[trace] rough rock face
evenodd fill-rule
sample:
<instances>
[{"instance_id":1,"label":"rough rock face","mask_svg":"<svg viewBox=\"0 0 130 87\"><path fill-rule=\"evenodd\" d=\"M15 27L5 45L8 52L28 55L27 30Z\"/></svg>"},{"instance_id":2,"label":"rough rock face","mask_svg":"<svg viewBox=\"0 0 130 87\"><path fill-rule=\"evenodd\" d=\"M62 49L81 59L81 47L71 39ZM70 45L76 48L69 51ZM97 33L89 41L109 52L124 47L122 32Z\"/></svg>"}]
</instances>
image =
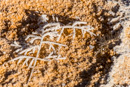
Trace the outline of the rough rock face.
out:
<instances>
[{"instance_id":1,"label":"rough rock face","mask_svg":"<svg viewBox=\"0 0 130 87\"><path fill-rule=\"evenodd\" d=\"M118 14L120 14L118 22L121 24L122 28L119 28L122 30L120 30L121 32L119 37L121 41L120 45L115 46L114 49L118 55L119 54L120 54L119 57L113 57L114 62L112 66L110 67L112 68L109 74L109 77L107 85L104 86L109 87L113 87L111 86L115 87L115 86L119 87L117 86L122 87L129 87L130 85L130 1L128 0L121 0L117 2L114 2L119 4L119 7ZM113 18L116 19L118 18Z\"/></svg>"},{"instance_id":2,"label":"rough rock face","mask_svg":"<svg viewBox=\"0 0 130 87\"><path fill-rule=\"evenodd\" d=\"M126 87L130 86L130 28L129 19L130 13L130 9L129 0L107 0L109 1L101 0L1 0L0 3L0 87L6 87L4 86L13 87L17 87L19 86L24 87L28 86L35 87L39 86L40 87L101 87L99 86L108 87L115 87L117 86L122 87L122 86ZM97 36L92 36L88 33L85 34L85 37L82 37L81 32L77 30L76 33L75 40L72 40L72 37L69 36L69 33L74 31L69 30L65 30L60 42L67 45L68 47L59 52L63 55L67 55L65 60L53 60L48 62L44 62L38 61L31 78L28 84L27 83L31 70L26 65L22 66L23 61L17 65L18 61L8 62L17 57L16 48L10 45L16 42L25 49L28 44L25 40L26 37L36 31L40 27L38 19L44 14L46 14L50 20L48 20L48 23L53 23L57 22L57 20L53 20L52 15L59 19L58 20L62 25L67 25L72 24L77 21L83 21L94 28L93 32ZM49 52L44 48L40 54L41 58L45 56L44 52ZM33 44L40 43L37 42ZM27 62L30 63L31 61Z\"/></svg>"}]
</instances>

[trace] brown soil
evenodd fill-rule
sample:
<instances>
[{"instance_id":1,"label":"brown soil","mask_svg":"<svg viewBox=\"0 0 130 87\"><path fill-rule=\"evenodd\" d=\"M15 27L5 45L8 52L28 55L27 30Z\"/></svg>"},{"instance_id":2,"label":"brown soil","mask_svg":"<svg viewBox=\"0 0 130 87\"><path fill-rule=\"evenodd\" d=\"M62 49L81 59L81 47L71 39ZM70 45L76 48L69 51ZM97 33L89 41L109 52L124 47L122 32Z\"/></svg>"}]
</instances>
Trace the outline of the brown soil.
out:
<instances>
[{"instance_id":1,"label":"brown soil","mask_svg":"<svg viewBox=\"0 0 130 87\"><path fill-rule=\"evenodd\" d=\"M103 0L80 0L82 1L76 0L2 0L0 6L0 66L0 87L21 87L25 86L29 76L30 70L26 66L22 67L22 65L17 65L17 61L11 62L7 62L13 58L18 54L14 54L14 48L10 46L15 41L19 42L20 45L24 44L24 40L27 35L35 31L39 26L37 25L38 19L42 14L47 14L50 18L50 23L52 20L50 15L54 14L58 17L60 22L64 24L68 24L69 22L73 22L77 20L89 22L87 23L95 28L94 33L98 36L93 36L91 37L88 33L86 38L82 38L82 35L77 36L73 43L71 42L68 46L68 48L64 49L61 53L66 55L68 59L64 60L55 61L55 60L48 62L38 62L31 79L31 81L27 84L32 87L69 87L97 87L101 84L105 84L107 75L112 63L111 57L115 55L112 49L118 39L110 34L112 29L108 26L107 21L108 23L108 18L113 16L108 12L114 4L108 4ZM60 42L68 41L69 37L67 37ZM94 46L94 48L90 49L90 45ZM80 19L75 18L79 17Z\"/></svg>"}]
</instances>

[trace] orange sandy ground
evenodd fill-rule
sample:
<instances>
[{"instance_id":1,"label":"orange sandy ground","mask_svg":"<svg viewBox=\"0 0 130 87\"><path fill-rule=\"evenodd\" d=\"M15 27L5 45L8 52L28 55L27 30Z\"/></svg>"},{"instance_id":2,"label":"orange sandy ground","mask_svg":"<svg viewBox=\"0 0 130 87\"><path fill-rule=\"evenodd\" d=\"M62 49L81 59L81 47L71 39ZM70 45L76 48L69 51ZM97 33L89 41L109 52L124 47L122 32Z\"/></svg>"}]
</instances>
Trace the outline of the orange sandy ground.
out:
<instances>
[{"instance_id":1,"label":"orange sandy ground","mask_svg":"<svg viewBox=\"0 0 130 87\"><path fill-rule=\"evenodd\" d=\"M39 27L37 24L37 19L43 14L47 14L51 18L51 15L54 14L58 17L60 22L64 24L67 24L76 20L84 21L88 22L88 25L92 25L95 29L94 33L98 35L99 36L95 36L91 37L87 32L87 37L83 39L81 35L77 35L75 40L72 44L70 39L70 45L69 43L68 48L64 49L61 53L66 55L67 59L65 60L45 62L38 62L33 74L31 80L28 84L29 86L34 87L63 87L61 86L70 87L86 87L84 86L90 87L97 86L100 84L106 83L106 80L101 78L104 78L109 70L112 63L111 56L115 55L113 51L109 46L110 43L114 44L117 38L111 38L113 37L109 34L110 28L107 24L107 18L111 16L111 14L106 11L111 9L112 5L112 4L108 6L104 0L80 0L82 1L76 0L57 0L59 1L51 0L2 0L0 3L0 59L0 86L3 87L7 86L10 87L19 87L26 86L27 78L28 80L30 70L25 66L23 68L22 65L17 65L17 61L9 63L6 62L10 60L13 58L18 55L13 53L14 49L10 44L17 40L21 45L23 41L24 40L26 35L30 34L34 31ZM61 42L67 41L71 38L66 37L63 41L61 39ZM89 46L90 45L94 46L94 49L90 49ZM76 17L78 17L81 19L76 19ZM3 67L2 64L6 64ZM51 20L50 18L50 23L52 20L52 18Z\"/></svg>"}]
</instances>

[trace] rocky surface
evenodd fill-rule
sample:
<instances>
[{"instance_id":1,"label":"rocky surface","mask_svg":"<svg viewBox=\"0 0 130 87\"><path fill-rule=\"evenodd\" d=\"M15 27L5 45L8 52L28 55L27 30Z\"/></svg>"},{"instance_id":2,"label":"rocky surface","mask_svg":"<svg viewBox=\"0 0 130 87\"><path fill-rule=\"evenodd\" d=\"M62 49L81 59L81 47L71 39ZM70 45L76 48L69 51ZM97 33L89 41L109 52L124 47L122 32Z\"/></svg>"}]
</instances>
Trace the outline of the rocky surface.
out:
<instances>
[{"instance_id":1,"label":"rocky surface","mask_svg":"<svg viewBox=\"0 0 130 87\"><path fill-rule=\"evenodd\" d=\"M76 0L21 0L1 0L0 3L0 87L27 87L25 86L35 87L39 86L40 87L101 87L99 86L108 87L129 87L130 85L130 49L130 32L129 15L130 17L129 10L129 1L127 0L123 1L113 0L104 1L106 0L80 0L82 1ZM66 60L61 60L57 61L53 60L48 62L41 62L39 61L35 69L31 79L27 85L27 81L30 74L30 69L28 69L26 65L22 67L22 64L17 65L17 61L11 62L7 62L19 55L14 52L16 49L10 45L16 41L23 46L28 43L25 40L26 36L30 34L40 27L38 23L38 18L43 14L47 14L49 18L49 22L56 22L52 20L52 14L59 19L59 22L65 25L77 21L85 21L94 28L94 32L97 36L92 36L87 32L85 39L81 36L79 31L74 41L72 43L72 38L66 35L66 38L62 39L61 42L69 43L67 48L60 52L63 54L66 54L67 58Z\"/></svg>"}]
</instances>

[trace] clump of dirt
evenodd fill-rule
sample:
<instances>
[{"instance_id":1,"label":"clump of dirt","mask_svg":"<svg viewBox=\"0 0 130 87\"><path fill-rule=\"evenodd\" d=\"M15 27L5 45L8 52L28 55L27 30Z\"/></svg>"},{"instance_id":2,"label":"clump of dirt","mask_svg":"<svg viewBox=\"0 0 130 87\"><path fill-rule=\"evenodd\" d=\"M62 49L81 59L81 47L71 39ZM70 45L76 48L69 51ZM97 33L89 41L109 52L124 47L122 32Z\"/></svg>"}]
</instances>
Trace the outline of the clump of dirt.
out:
<instances>
[{"instance_id":1,"label":"clump of dirt","mask_svg":"<svg viewBox=\"0 0 130 87\"><path fill-rule=\"evenodd\" d=\"M51 18L51 15L55 14L54 15L59 18L59 22L66 24L79 20L80 21L86 21L90 25L95 28L94 33L98 36L90 36L88 33L86 38L84 38L80 35L76 37L74 41L69 44L67 49L64 49L61 53L66 55L68 59L64 60L55 61L55 60L48 62L39 62L36 67L32 76L31 81L27 84L32 87L35 86L59 86L72 87L99 86L106 83L107 75L113 62L111 57L115 55L113 48L116 44L119 39L114 37L118 35L111 34L112 28L108 24L108 18L113 16L109 11L112 7L108 6L104 0L81 0L83 1L75 0L74 1L68 0L60 0L56 1L50 0L14 0L10 0L4 1L4 0L0 2L1 3L0 10L0 39L1 37L0 46L0 65L1 63L0 74L0 86L25 86L29 76L30 70L26 66L22 67L22 64L18 65L14 62L8 63L8 61L14 58L15 54L13 53L15 49L11 45L16 41L22 45L26 44L25 37L33 32L40 27L38 24L38 18L43 14L47 14ZM63 38L62 41L69 41L67 36L64 40ZM49 22L56 22L51 19Z\"/></svg>"}]
</instances>

